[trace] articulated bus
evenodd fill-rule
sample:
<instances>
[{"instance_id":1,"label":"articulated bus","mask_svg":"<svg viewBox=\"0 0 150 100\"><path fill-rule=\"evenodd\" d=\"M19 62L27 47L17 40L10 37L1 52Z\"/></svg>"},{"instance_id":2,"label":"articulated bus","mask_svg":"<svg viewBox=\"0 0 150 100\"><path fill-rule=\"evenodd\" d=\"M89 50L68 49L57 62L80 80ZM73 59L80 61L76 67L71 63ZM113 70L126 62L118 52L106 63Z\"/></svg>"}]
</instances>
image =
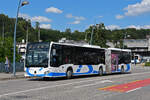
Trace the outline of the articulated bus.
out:
<instances>
[{"instance_id":1,"label":"articulated bus","mask_svg":"<svg viewBox=\"0 0 150 100\"><path fill-rule=\"evenodd\" d=\"M131 52L130 50L111 48L106 49L104 48L100 48L99 46L85 45L79 45L63 43L47 42L41 42L37 43L28 43L26 52L25 69L24 67L25 73L25 77L41 77L45 78L52 77L63 77L72 78L73 76L84 75L88 75L95 74L100 75L114 73L120 72L122 73L131 71Z\"/></svg>"}]
</instances>

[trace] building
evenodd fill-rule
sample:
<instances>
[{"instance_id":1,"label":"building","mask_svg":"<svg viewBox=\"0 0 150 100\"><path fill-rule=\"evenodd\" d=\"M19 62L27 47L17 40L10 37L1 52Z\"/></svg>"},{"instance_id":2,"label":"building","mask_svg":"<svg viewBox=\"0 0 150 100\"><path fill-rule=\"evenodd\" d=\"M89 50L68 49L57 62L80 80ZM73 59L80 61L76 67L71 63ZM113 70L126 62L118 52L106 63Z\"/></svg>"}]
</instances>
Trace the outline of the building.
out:
<instances>
[{"instance_id":1,"label":"building","mask_svg":"<svg viewBox=\"0 0 150 100\"><path fill-rule=\"evenodd\" d=\"M132 53L133 55L138 54L142 56L144 60L145 59L150 59L150 36L147 36L147 39L124 39L123 42L126 47L127 45L127 49L131 49L132 51ZM114 48L114 44L112 42L108 42L107 45Z\"/></svg>"},{"instance_id":2,"label":"building","mask_svg":"<svg viewBox=\"0 0 150 100\"><path fill-rule=\"evenodd\" d=\"M145 59L150 59L150 38L146 39L135 39L137 40L133 39L125 39L124 41L124 45L126 45L128 49L131 49L133 54L138 54L142 56L144 60Z\"/></svg>"},{"instance_id":3,"label":"building","mask_svg":"<svg viewBox=\"0 0 150 100\"><path fill-rule=\"evenodd\" d=\"M18 53L21 54L21 61L24 61L25 57L26 48L26 44L23 39L21 43L17 43L17 45L16 45L18 49Z\"/></svg>"}]
</instances>

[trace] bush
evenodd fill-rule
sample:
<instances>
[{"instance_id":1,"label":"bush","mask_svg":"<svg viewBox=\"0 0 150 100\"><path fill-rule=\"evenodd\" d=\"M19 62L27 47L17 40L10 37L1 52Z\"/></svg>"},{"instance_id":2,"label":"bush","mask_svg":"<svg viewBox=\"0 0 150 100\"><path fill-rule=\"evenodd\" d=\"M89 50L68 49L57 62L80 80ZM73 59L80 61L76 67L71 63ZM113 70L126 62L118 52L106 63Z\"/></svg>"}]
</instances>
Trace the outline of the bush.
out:
<instances>
[{"instance_id":1,"label":"bush","mask_svg":"<svg viewBox=\"0 0 150 100\"><path fill-rule=\"evenodd\" d=\"M145 65L146 66L150 66L150 62L146 62Z\"/></svg>"}]
</instances>

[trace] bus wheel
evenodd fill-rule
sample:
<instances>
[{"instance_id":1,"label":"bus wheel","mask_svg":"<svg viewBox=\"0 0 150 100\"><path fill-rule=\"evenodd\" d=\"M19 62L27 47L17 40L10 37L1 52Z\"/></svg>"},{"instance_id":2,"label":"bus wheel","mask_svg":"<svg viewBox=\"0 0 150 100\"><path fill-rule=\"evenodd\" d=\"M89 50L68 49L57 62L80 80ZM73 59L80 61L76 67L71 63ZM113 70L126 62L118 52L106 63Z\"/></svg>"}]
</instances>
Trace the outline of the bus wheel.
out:
<instances>
[{"instance_id":1,"label":"bus wheel","mask_svg":"<svg viewBox=\"0 0 150 100\"><path fill-rule=\"evenodd\" d=\"M99 76L102 76L103 74L103 68L101 66L99 69Z\"/></svg>"},{"instance_id":2,"label":"bus wheel","mask_svg":"<svg viewBox=\"0 0 150 100\"><path fill-rule=\"evenodd\" d=\"M45 77L43 77L44 82L45 81L47 81L51 78Z\"/></svg>"},{"instance_id":3,"label":"bus wheel","mask_svg":"<svg viewBox=\"0 0 150 100\"><path fill-rule=\"evenodd\" d=\"M67 69L66 77L67 79L71 79L73 74L73 72L70 68L68 71Z\"/></svg>"},{"instance_id":4,"label":"bus wheel","mask_svg":"<svg viewBox=\"0 0 150 100\"><path fill-rule=\"evenodd\" d=\"M122 66L121 69L121 73L122 73L126 72L124 70L124 66Z\"/></svg>"}]
</instances>

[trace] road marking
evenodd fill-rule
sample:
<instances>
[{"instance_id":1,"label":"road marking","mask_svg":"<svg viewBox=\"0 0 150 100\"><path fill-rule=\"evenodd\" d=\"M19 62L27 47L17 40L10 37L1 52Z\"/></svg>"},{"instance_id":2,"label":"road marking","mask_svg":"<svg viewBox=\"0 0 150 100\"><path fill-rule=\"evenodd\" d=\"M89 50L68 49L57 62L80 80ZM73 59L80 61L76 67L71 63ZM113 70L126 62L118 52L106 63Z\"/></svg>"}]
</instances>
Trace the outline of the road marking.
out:
<instances>
[{"instance_id":1,"label":"road marking","mask_svg":"<svg viewBox=\"0 0 150 100\"><path fill-rule=\"evenodd\" d=\"M127 93L135 91L142 88L143 87L140 87L135 89L125 92Z\"/></svg>"},{"instance_id":2,"label":"road marking","mask_svg":"<svg viewBox=\"0 0 150 100\"><path fill-rule=\"evenodd\" d=\"M107 87L103 88L99 88L100 90L111 91L120 92L124 92L128 93L142 88L142 87L150 85L150 77L149 79L139 80L134 81L123 84L118 85L114 86Z\"/></svg>"},{"instance_id":3,"label":"road marking","mask_svg":"<svg viewBox=\"0 0 150 100\"><path fill-rule=\"evenodd\" d=\"M29 92L34 91L46 89L51 88L63 86L75 84L86 82L95 81L93 80L89 80L87 81L83 81L75 82L64 84L56 85L52 86L48 86L44 87L31 89L22 91L14 92L0 95L0 97L11 95L16 95L17 94ZM103 80L101 79L96 79L99 80Z\"/></svg>"},{"instance_id":4,"label":"road marking","mask_svg":"<svg viewBox=\"0 0 150 100\"><path fill-rule=\"evenodd\" d=\"M107 80L103 80L105 81L95 82L97 83L83 85L77 86L74 88L81 88L89 86L91 86L103 83L113 83L113 81Z\"/></svg>"},{"instance_id":5,"label":"road marking","mask_svg":"<svg viewBox=\"0 0 150 100\"><path fill-rule=\"evenodd\" d=\"M103 88L98 88L101 90L106 90L104 89L109 88L117 86L118 85L114 85L110 86L107 86Z\"/></svg>"},{"instance_id":6,"label":"road marking","mask_svg":"<svg viewBox=\"0 0 150 100\"><path fill-rule=\"evenodd\" d=\"M30 89L22 91L13 92L0 95L0 98L4 96L14 95L18 94L23 93L34 91L41 90L49 88L53 88L63 86L76 84L86 82L95 81L107 79L109 78L104 77L100 77L92 80L88 78L85 82L85 79L84 81L75 82L64 84L61 83L60 85L49 86L38 88ZM111 80L113 78L118 78L130 76L139 75L146 74L150 73L150 72L145 72L143 73L128 74L123 74L125 75L121 74L120 76L111 76Z\"/></svg>"}]
</instances>

